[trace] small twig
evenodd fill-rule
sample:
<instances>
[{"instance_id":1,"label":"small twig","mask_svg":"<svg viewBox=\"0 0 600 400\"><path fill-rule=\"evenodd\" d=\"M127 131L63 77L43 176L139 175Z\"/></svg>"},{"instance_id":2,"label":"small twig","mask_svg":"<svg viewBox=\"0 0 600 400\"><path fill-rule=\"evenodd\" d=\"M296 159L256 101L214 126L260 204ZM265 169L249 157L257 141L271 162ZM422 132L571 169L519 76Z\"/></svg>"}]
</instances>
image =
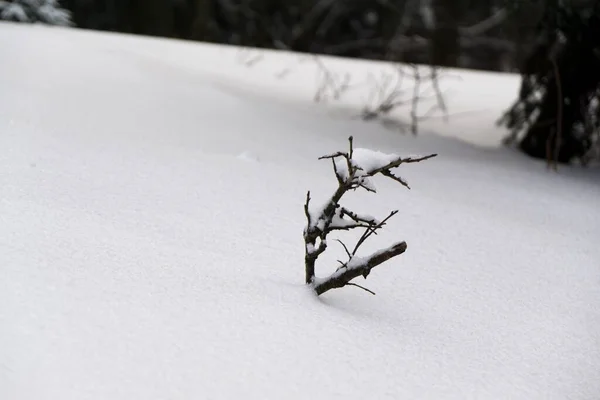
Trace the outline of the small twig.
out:
<instances>
[{"instance_id":1,"label":"small twig","mask_svg":"<svg viewBox=\"0 0 600 400\"><path fill-rule=\"evenodd\" d=\"M346 253L350 260L351 257L352 259L352 255L349 251L347 247L340 239L336 239L336 241L340 243L343 247Z\"/></svg>"},{"instance_id":2,"label":"small twig","mask_svg":"<svg viewBox=\"0 0 600 400\"><path fill-rule=\"evenodd\" d=\"M343 177L340 175L336 165L335 158L332 157L331 159L335 175L339 185L342 185L343 183Z\"/></svg>"},{"instance_id":3,"label":"small twig","mask_svg":"<svg viewBox=\"0 0 600 400\"><path fill-rule=\"evenodd\" d=\"M383 220L380 223L373 227L366 230L365 231L356 244L352 252L353 257L354 256L359 248L372 234L376 234L376 230L381 228L385 225L388 220L398 213L398 210L394 210Z\"/></svg>"},{"instance_id":4,"label":"small twig","mask_svg":"<svg viewBox=\"0 0 600 400\"><path fill-rule=\"evenodd\" d=\"M380 168L371 171L367 176L373 176L384 171L393 169L401 165L401 164L416 163L424 161L437 156L437 154L431 154L429 155L415 158L411 157L404 158L400 158Z\"/></svg>"},{"instance_id":5,"label":"small twig","mask_svg":"<svg viewBox=\"0 0 600 400\"><path fill-rule=\"evenodd\" d=\"M353 220L358 223L363 222L361 223L365 223L368 225L375 225L376 223L374 218L372 218L362 217L344 207L342 207L340 215L343 216L347 216L351 218Z\"/></svg>"},{"instance_id":6,"label":"small twig","mask_svg":"<svg viewBox=\"0 0 600 400\"><path fill-rule=\"evenodd\" d=\"M398 176L395 175L389 171L386 170L381 172L382 174L383 175L389 178L398 182L405 187L409 189L410 189L410 185L409 187L408 183Z\"/></svg>"},{"instance_id":7,"label":"small twig","mask_svg":"<svg viewBox=\"0 0 600 400\"><path fill-rule=\"evenodd\" d=\"M308 226L311 226L311 218L309 208L309 204L311 199L310 195L310 191L308 191L306 195L306 201L304 207L305 215L308 221Z\"/></svg>"},{"instance_id":8,"label":"small twig","mask_svg":"<svg viewBox=\"0 0 600 400\"><path fill-rule=\"evenodd\" d=\"M329 155L321 156L317 159L319 160L328 159L333 159L339 157L347 157L348 155L347 153L341 152L337 152Z\"/></svg>"},{"instance_id":9,"label":"small twig","mask_svg":"<svg viewBox=\"0 0 600 400\"><path fill-rule=\"evenodd\" d=\"M367 288L362 286L355 283L348 282L346 285L347 286L354 286L364 290L373 295L376 295L376 293Z\"/></svg>"}]
</instances>

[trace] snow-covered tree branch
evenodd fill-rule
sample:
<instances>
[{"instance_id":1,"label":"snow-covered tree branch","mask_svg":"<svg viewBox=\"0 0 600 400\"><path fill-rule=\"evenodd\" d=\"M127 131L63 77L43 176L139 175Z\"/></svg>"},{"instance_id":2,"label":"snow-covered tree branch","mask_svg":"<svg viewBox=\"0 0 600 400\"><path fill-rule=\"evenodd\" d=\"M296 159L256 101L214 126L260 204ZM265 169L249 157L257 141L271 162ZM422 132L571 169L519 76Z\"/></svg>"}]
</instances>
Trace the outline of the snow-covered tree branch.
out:
<instances>
[{"instance_id":1,"label":"snow-covered tree branch","mask_svg":"<svg viewBox=\"0 0 600 400\"><path fill-rule=\"evenodd\" d=\"M307 193L304 209L307 222L303 235L305 244L305 282L313 287L318 296L329 290L346 286L356 286L373 293L369 290L349 281L360 276L367 277L373 268L404 252L408 246L403 240L367 256L358 256L357 253L362 244L370 237L385 226L389 219L399 212L393 211L381 221L371 216L353 212L339 203L347 192L361 188L370 192L377 192L371 178L379 174L393 180L410 189L407 182L391 170L403 164L420 162L434 157L437 155L403 157L393 154L387 154L367 149L353 148L353 138L349 136L349 152L336 152L319 158L331 160L338 186L323 207L311 207L311 199L310 192ZM327 236L335 230L364 229L364 232L351 250L346 244L338 240L345 250L347 258L333 274L326 278L316 278L315 273L316 261L326 250L328 246Z\"/></svg>"}]
</instances>

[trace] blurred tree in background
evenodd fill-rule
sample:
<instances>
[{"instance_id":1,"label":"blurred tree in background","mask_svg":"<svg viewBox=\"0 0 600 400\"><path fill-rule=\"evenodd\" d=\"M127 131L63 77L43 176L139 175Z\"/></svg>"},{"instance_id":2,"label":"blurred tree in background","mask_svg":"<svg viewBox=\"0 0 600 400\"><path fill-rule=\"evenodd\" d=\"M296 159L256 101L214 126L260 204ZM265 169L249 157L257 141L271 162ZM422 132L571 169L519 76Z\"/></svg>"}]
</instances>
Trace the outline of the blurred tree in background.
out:
<instances>
[{"instance_id":1,"label":"blurred tree in background","mask_svg":"<svg viewBox=\"0 0 600 400\"><path fill-rule=\"evenodd\" d=\"M374 59L392 59L401 61L504 71L515 71L524 56L522 40L532 36L536 25L535 14L519 14L511 11L511 4L516 2L537 3L533 0L242 0L0 0L0 7L15 11L20 4L27 9L39 9L44 2L69 11L74 26L80 28L214 42L264 48L285 49L302 52ZM5 12L0 18L18 20L21 13ZM25 22L36 22L40 19L30 18ZM536 4L532 8L543 8Z\"/></svg>"},{"instance_id":2,"label":"blurred tree in background","mask_svg":"<svg viewBox=\"0 0 600 400\"><path fill-rule=\"evenodd\" d=\"M70 12L59 5L57 0L15 0L11 1L0 1L0 20L4 20L17 22L36 23L44 23L52 25L67 26L71 25L71 16Z\"/></svg>"},{"instance_id":3,"label":"blurred tree in background","mask_svg":"<svg viewBox=\"0 0 600 400\"><path fill-rule=\"evenodd\" d=\"M302 52L374 59L384 59L504 71L515 71L523 57L523 38L532 36L536 27L535 13L526 15L511 12L511 4L516 2L537 3L534 0L242 0L60 0L60 5L71 12L74 25L80 28L110 31L267 48L284 49Z\"/></svg>"},{"instance_id":4,"label":"blurred tree in background","mask_svg":"<svg viewBox=\"0 0 600 400\"><path fill-rule=\"evenodd\" d=\"M583 0L571 1L550 0L546 2L543 16L537 28L533 50L526 59L522 69L522 83L518 99L500 121L513 131L507 142L518 142L520 149L530 156L547 159L549 163L567 163L577 159L585 164L592 160L600 145L600 2Z\"/></svg>"},{"instance_id":5,"label":"blurred tree in background","mask_svg":"<svg viewBox=\"0 0 600 400\"><path fill-rule=\"evenodd\" d=\"M600 78L600 0L235 0L0 0L0 18L25 22L43 22L64 25L71 23L80 28L176 38L263 48L282 49L308 53L522 73L522 85L517 101L501 120L512 132L506 143L516 142L525 153L535 157L561 162L579 159L585 162L591 150L599 148L600 114L599 88Z\"/></svg>"}]
</instances>

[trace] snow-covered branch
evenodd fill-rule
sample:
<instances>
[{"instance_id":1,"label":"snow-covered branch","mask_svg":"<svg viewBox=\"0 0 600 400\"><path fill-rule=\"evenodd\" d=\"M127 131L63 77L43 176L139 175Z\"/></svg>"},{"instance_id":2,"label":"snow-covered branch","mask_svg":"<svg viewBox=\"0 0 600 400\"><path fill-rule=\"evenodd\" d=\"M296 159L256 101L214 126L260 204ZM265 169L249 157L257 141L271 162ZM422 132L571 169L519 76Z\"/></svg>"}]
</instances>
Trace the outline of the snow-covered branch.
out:
<instances>
[{"instance_id":1,"label":"snow-covered branch","mask_svg":"<svg viewBox=\"0 0 600 400\"><path fill-rule=\"evenodd\" d=\"M395 244L386 249L377 251L366 257L360 257L354 256L346 263L330 276L324 279L316 279L313 283L314 289L318 296L327 291L336 288L340 288L349 285L350 281L362 275L366 279L369 274L371 269L387 261L392 258L405 252L407 248L407 244L403 241Z\"/></svg>"},{"instance_id":2,"label":"snow-covered branch","mask_svg":"<svg viewBox=\"0 0 600 400\"><path fill-rule=\"evenodd\" d=\"M353 138L349 136L349 151L330 154L319 158L331 160L338 186L325 204L320 208L311 207L311 199L310 192L307 193L304 209L307 222L303 235L305 244L305 283L312 285L315 291L319 295L331 289L348 285L360 287L371 293L367 288L349 282L360 275L366 278L373 268L406 251L406 242L399 242L388 248L374 253L367 257L358 257L357 253L360 247L370 237L385 226L388 220L399 212L394 210L384 219L380 221L374 217L352 211L340 204L342 197L349 191L361 188L370 192L377 192L371 179L379 174L401 184L410 189L406 182L391 170L403 164L420 162L436 156L436 155L402 157L394 154L387 154L372 150L353 147ZM348 246L339 240L349 259L345 262L340 261L341 266L330 276L324 279L318 279L315 275L315 267L317 259L327 248L327 236L335 230L365 229L351 252Z\"/></svg>"}]
</instances>

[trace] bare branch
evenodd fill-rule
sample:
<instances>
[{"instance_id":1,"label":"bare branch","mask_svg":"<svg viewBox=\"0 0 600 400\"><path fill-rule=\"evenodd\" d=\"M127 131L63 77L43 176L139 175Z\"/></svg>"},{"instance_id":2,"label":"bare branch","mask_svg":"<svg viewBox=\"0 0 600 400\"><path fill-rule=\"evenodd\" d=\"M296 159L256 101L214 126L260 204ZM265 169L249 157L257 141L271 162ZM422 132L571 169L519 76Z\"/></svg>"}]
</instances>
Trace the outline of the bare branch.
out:
<instances>
[{"instance_id":1,"label":"bare branch","mask_svg":"<svg viewBox=\"0 0 600 400\"><path fill-rule=\"evenodd\" d=\"M386 170L391 170L389 169L395 168L401 165L401 164L414 163L420 162L437 156L437 154L430 154L430 155L419 157L414 157L400 158L380 168L371 171L366 175L373 176Z\"/></svg>"},{"instance_id":2,"label":"bare branch","mask_svg":"<svg viewBox=\"0 0 600 400\"><path fill-rule=\"evenodd\" d=\"M335 175L339 185L342 185L344 182L342 177L339 173L335 160L336 159L332 157L331 160Z\"/></svg>"},{"instance_id":3,"label":"bare branch","mask_svg":"<svg viewBox=\"0 0 600 400\"><path fill-rule=\"evenodd\" d=\"M361 216L343 207L342 206L341 212L341 216L347 215L349 217L353 220L357 222L362 222L367 224L368 225L376 225L376 221L375 218L366 216Z\"/></svg>"},{"instance_id":4,"label":"bare branch","mask_svg":"<svg viewBox=\"0 0 600 400\"><path fill-rule=\"evenodd\" d=\"M349 136L348 141L349 139L349 149L350 149L348 154L350 159L352 158L353 154L353 136Z\"/></svg>"},{"instance_id":5,"label":"bare branch","mask_svg":"<svg viewBox=\"0 0 600 400\"><path fill-rule=\"evenodd\" d=\"M408 184L408 183L398 176L395 175L391 172L387 170L385 170L381 172L381 174L389 178L398 182L405 187L409 189L410 189L410 186Z\"/></svg>"},{"instance_id":6,"label":"bare branch","mask_svg":"<svg viewBox=\"0 0 600 400\"><path fill-rule=\"evenodd\" d=\"M347 158L348 157L348 153L340 152L336 152L336 153L319 157L318 159L320 160L327 159L334 159L339 157L343 157Z\"/></svg>"},{"instance_id":7,"label":"bare branch","mask_svg":"<svg viewBox=\"0 0 600 400\"><path fill-rule=\"evenodd\" d=\"M304 207L305 215L307 219L308 223L308 226L312 225L311 224L311 218L309 210L309 204L311 199L310 195L310 191L308 191L306 197L306 201Z\"/></svg>"},{"instance_id":8,"label":"bare branch","mask_svg":"<svg viewBox=\"0 0 600 400\"><path fill-rule=\"evenodd\" d=\"M355 283L348 282L350 283L346 283L346 286L354 286L364 290L368 292L373 295L376 295L376 293L367 288L364 287Z\"/></svg>"},{"instance_id":9,"label":"bare branch","mask_svg":"<svg viewBox=\"0 0 600 400\"><path fill-rule=\"evenodd\" d=\"M377 225L366 230L356 244L352 252L352 255L356 255L356 253L360 247L371 235L376 234L376 231L384 226L388 220L398 213L398 210L394 210L383 220L378 224Z\"/></svg>"},{"instance_id":10,"label":"bare branch","mask_svg":"<svg viewBox=\"0 0 600 400\"><path fill-rule=\"evenodd\" d=\"M371 226L367 224L363 224L357 223L356 224L336 225L330 225L329 227L325 229L325 233L328 234L334 231L348 231L353 229L362 228L367 229L371 228Z\"/></svg>"},{"instance_id":11,"label":"bare branch","mask_svg":"<svg viewBox=\"0 0 600 400\"><path fill-rule=\"evenodd\" d=\"M346 253L349 258L349 259L353 257L352 256L347 247L341 240L337 239L335 240L338 241L343 247Z\"/></svg>"}]
</instances>

